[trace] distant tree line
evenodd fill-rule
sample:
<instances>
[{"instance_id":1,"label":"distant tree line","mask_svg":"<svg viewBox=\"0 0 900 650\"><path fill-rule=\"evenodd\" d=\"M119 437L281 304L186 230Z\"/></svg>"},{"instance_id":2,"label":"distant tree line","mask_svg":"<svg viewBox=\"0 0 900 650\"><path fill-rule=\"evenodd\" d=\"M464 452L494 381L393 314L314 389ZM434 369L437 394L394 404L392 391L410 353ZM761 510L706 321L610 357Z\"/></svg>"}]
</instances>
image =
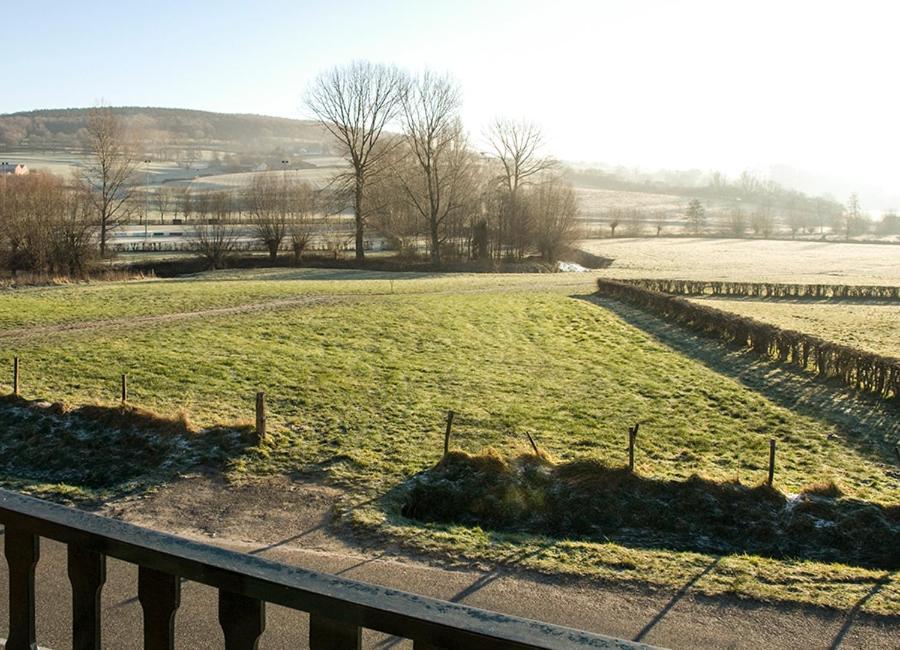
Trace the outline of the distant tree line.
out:
<instances>
[{"instance_id":1,"label":"distant tree line","mask_svg":"<svg viewBox=\"0 0 900 650\"><path fill-rule=\"evenodd\" d=\"M792 239L803 233L808 235L817 234L824 238L826 227L831 236L847 240L869 233L886 236L900 234L900 219L894 211L885 212L877 223L862 210L857 195L853 193L845 206L829 200L817 199L812 212L788 208L774 208L771 203L742 203L714 213L698 198L691 198L679 212L634 208L609 208L604 214L610 237L617 237L617 232L627 237L634 237L647 234L648 224L658 236L680 218L686 231L693 235L709 235L742 238L749 236L766 239L781 235L788 229Z\"/></svg>"}]
</instances>

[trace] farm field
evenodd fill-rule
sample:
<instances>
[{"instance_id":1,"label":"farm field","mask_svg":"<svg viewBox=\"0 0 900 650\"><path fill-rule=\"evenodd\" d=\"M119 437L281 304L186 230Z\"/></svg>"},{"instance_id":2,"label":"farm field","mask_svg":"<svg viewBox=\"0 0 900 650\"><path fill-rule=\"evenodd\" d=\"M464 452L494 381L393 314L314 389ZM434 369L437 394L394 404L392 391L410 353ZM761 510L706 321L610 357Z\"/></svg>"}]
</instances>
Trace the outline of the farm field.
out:
<instances>
[{"instance_id":1,"label":"farm field","mask_svg":"<svg viewBox=\"0 0 900 650\"><path fill-rule=\"evenodd\" d=\"M900 358L900 304L870 304L859 302L848 302L788 300L773 300L690 298L697 302L773 324L879 354Z\"/></svg>"},{"instance_id":2,"label":"farm field","mask_svg":"<svg viewBox=\"0 0 900 650\"><path fill-rule=\"evenodd\" d=\"M616 260L603 273L606 277L637 278L666 278L766 282L895 285L900 284L900 246L884 244L866 244L770 240L671 238L658 238L585 240L579 244L584 250Z\"/></svg>"},{"instance_id":3,"label":"farm field","mask_svg":"<svg viewBox=\"0 0 900 650\"><path fill-rule=\"evenodd\" d=\"M716 560L710 553L640 547L589 539L554 539L457 525L425 524L402 517L391 494L440 460L446 411L455 411L452 447L474 454L492 448L504 456L528 452L528 432L549 455L561 461L592 460L622 465L628 426L642 423L636 472L651 478L685 480L694 475L755 485L765 480L769 437L780 440L776 487L791 495L814 483L833 480L847 497L895 508L900 501L892 443L900 433L900 422L891 406L818 383L808 376L690 336L636 310L592 297L595 274L503 275L392 274L351 271L273 269L208 273L185 279L66 286L0 292L0 364L22 358L22 394L27 400L115 406L120 372L129 374L129 402L150 410L168 432L120 435L65 422L65 413L11 403L0 405L0 419L22 433L3 438L0 471L4 485L79 500L104 500L169 481L193 462L216 467L235 483L273 474L319 478L344 490L343 521L410 547L469 561L513 562L542 571L573 573L611 580L681 586ZM881 589L864 603L865 612L900 612L900 579L883 571L809 561L728 554L695 587L705 593L729 593L850 608L878 582ZM256 391L267 391L270 437L261 448L246 447L214 427L238 428L252 418ZM88 459L96 465L89 477L78 472Z\"/></svg>"}]
</instances>

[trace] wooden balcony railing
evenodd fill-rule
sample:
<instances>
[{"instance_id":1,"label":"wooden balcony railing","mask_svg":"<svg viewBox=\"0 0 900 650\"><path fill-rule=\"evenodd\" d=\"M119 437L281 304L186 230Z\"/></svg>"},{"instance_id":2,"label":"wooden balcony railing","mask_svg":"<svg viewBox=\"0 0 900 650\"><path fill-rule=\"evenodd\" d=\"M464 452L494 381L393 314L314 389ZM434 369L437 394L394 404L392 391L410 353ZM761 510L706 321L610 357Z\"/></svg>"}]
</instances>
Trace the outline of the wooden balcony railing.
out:
<instances>
[{"instance_id":1,"label":"wooden balcony railing","mask_svg":"<svg viewBox=\"0 0 900 650\"><path fill-rule=\"evenodd\" d=\"M0 489L0 522L4 527L5 554L9 567L9 623L6 650L31 650L37 647L35 620L35 568L39 558L39 539L43 537L67 544L73 613L72 645L75 650L95 650L101 647L101 592L106 576L106 556L138 565L138 598L143 611L144 647L150 650L166 650L174 647L174 621L180 602L181 578L219 589L219 618L226 650L255 649L265 626L265 602L309 613L309 647L315 650L360 649L363 627L412 640L415 649L542 648L647 648L643 645L470 607L307 570L196 542Z\"/></svg>"}]
</instances>

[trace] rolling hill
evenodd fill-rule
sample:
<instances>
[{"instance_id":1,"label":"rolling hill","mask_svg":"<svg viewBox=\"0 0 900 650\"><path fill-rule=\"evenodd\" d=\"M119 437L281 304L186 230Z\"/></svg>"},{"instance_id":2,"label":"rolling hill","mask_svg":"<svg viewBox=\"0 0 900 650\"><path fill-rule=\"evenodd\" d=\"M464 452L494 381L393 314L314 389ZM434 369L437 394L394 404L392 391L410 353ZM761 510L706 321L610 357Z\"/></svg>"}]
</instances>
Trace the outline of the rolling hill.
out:
<instances>
[{"instance_id":1,"label":"rolling hill","mask_svg":"<svg viewBox=\"0 0 900 650\"><path fill-rule=\"evenodd\" d=\"M330 154L334 143L329 136L316 122L248 114L229 114L183 109L148 107L113 107L125 123L147 147L148 153L164 153L169 159L184 156L204 157L198 152L214 152L224 154L268 154L274 152L293 154ZM0 148L12 151L37 151L80 150L83 146L84 132L90 108L72 108L29 111L0 115Z\"/></svg>"}]
</instances>

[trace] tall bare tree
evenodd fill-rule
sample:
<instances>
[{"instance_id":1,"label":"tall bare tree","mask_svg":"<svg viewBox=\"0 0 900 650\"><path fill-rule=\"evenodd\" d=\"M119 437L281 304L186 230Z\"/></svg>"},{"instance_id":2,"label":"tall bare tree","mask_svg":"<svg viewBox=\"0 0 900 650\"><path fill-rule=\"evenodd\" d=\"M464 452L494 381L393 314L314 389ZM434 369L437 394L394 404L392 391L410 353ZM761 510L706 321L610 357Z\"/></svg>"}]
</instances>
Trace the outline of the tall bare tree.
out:
<instances>
[{"instance_id":1,"label":"tall bare tree","mask_svg":"<svg viewBox=\"0 0 900 650\"><path fill-rule=\"evenodd\" d=\"M91 109L88 117L86 129L90 159L82 171L82 177L90 191L91 202L99 224L101 257L106 257L107 243L110 231L120 224L127 211L134 192L133 177L139 160L133 145L118 116L108 107Z\"/></svg>"},{"instance_id":2,"label":"tall bare tree","mask_svg":"<svg viewBox=\"0 0 900 650\"><path fill-rule=\"evenodd\" d=\"M370 213L370 208L366 203L366 187L387 149L381 140L386 127L398 114L401 99L406 90L407 82L405 75L396 68L358 60L344 67L337 67L320 75L307 91L306 103L322 124L341 144L345 157L352 169L346 180L352 195L355 214L355 246L357 259L364 259L364 232L366 220Z\"/></svg>"},{"instance_id":3,"label":"tall bare tree","mask_svg":"<svg viewBox=\"0 0 900 650\"><path fill-rule=\"evenodd\" d=\"M507 241L512 245L514 253L520 258L524 253L523 244L530 237L527 211L519 199L520 188L529 183L541 174L554 168L557 161L542 154L543 138L540 129L533 123L522 120L518 121L499 117L491 126L487 134L489 142L502 166L501 178L508 196L505 202L504 216L500 219L498 235L501 249Z\"/></svg>"},{"instance_id":4,"label":"tall bare tree","mask_svg":"<svg viewBox=\"0 0 900 650\"><path fill-rule=\"evenodd\" d=\"M459 114L461 100L457 84L448 77L425 72L414 79L402 101L402 116L406 142L414 164L403 168L411 173L401 173L401 180L409 200L428 225L430 240L431 261L436 264L441 263L441 250L446 234L446 221L471 201L471 190L473 185L470 181L471 159Z\"/></svg>"},{"instance_id":5,"label":"tall bare tree","mask_svg":"<svg viewBox=\"0 0 900 650\"><path fill-rule=\"evenodd\" d=\"M557 162L552 158L542 155L543 137L538 126L530 122L499 118L491 126L488 133L488 139L503 167L505 181L509 192L514 195L520 187L536 176L555 167Z\"/></svg>"}]
</instances>

